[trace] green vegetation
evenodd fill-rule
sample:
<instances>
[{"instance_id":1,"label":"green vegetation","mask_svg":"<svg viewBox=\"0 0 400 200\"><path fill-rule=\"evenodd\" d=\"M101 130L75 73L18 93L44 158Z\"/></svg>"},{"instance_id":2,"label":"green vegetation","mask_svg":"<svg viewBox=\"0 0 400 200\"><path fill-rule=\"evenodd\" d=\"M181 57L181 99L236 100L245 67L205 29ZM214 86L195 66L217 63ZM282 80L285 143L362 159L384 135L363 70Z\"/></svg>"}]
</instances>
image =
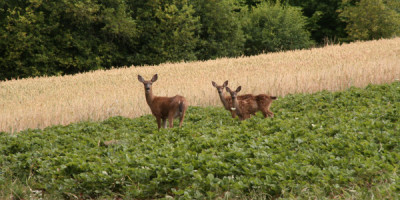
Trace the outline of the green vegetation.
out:
<instances>
[{"instance_id":1,"label":"green vegetation","mask_svg":"<svg viewBox=\"0 0 400 200\"><path fill-rule=\"evenodd\" d=\"M127 49L137 39L137 31L135 21L129 17L129 11L122 0L113 0L105 1L101 4L90 1L48 1L36 0L22 1L7 0L0 3L0 56L0 80L19 77L21 78L34 76L51 75L71 74L126 64L132 62L128 56L131 52Z\"/></svg>"},{"instance_id":2,"label":"green vegetation","mask_svg":"<svg viewBox=\"0 0 400 200\"><path fill-rule=\"evenodd\" d=\"M102 122L86 122L64 126L49 127L43 130L28 130L12 135L0 132L0 198L30 199L44 191L44 198L109 198L120 197L125 199L140 198L159 198L170 197L187 199L244 198L313 198L398 199L400 192L399 176L400 156L400 81L390 84L369 86L364 89L352 88L342 92L329 92L325 91L309 95L304 94L292 95L279 99L273 103L271 109L275 114L275 118L264 119L261 114L242 122L233 118L221 107L191 107L188 111L183 128L163 129L158 132L154 117L149 115L134 119L114 117Z\"/></svg>"},{"instance_id":3,"label":"green vegetation","mask_svg":"<svg viewBox=\"0 0 400 200\"><path fill-rule=\"evenodd\" d=\"M244 51L246 55L254 55L266 52L272 52L285 50L306 48L312 45L309 32L305 30L306 22L306 17L303 16L299 8L291 7L284 7L279 4L261 3L256 8L255 6L243 21L243 29L246 34L245 51Z\"/></svg>"},{"instance_id":4,"label":"green vegetation","mask_svg":"<svg viewBox=\"0 0 400 200\"><path fill-rule=\"evenodd\" d=\"M391 0L386 1L378 0L362 0L354 6L349 6L345 7L343 11L340 15L347 24L346 29L348 33L350 38L354 40L368 40L393 37L400 34L400 2Z\"/></svg>"},{"instance_id":5,"label":"green vegetation","mask_svg":"<svg viewBox=\"0 0 400 200\"><path fill-rule=\"evenodd\" d=\"M197 34L200 40L195 50L197 59L202 60L214 59L221 57L233 57L243 55L244 34L241 28L241 13L233 11L240 8L236 6L232 0L222 0L218 1L202 0L197 0L195 1L191 1L196 11L194 15L200 19L201 27Z\"/></svg>"},{"instance_id":6,"label":"green vegetation","mask_svg":"<svg viewBox=\"0 0 400 200\"><path fill-rule=\"evenodd\" d=\"M6 0L0 2L0 80L18 78L72 74L100 69L109 69L113 67L155 65L162 63L213 59L221 57L232 57L292 49L308 48L315 44L321 44L329 42L343 42L392 37L400 34L400 5L398 0L241 0L223 0L219 1L197 0L150 0L106 0L102 1L82 0L62 0L57 2L38 0Z\"/></svg>"},{"instance_id":7,"label":"green vegetation","mask_svg":"<svg viewBox=\"0 0 400 200\"><path fill-rule=\"evenodd\" d=\"M284 5L288 5L297 7L301 9L304 16L307 17L307 29L311 34L311 39L318 43L322 43L327 42L330 40L336 42L340 42L346 38L347 36L345 29L346 23L342 22L338 15L341 14L337 11L342 7L342 0L270 0L270 2L280 2ZM257 5L268 0L243 0L249 7Z\"/></svg>"},{"instance_id":8,"label":"green vegetation","mask_svg":"<svg viewBox=\"0 0 400 200\"><path fill-rule=\"evenodd\" d=\"M137 27L139 31L138 37L135 41L135 43L128 47L132 49L126 54L133 59L125 64L126 65L132 64L136 65L151 64L157 64L168 61L173 62L178 62L182 60L195 60L196 58L193 50L198 42L198 36L194 34L200 28L199 19L194 16L194 8L185 0L174 0L168 1L156 0L152 1L144 0L132 0L130 1L126 1L131 12L131 16L137 24Z\"/></svg>"}]
</instances>

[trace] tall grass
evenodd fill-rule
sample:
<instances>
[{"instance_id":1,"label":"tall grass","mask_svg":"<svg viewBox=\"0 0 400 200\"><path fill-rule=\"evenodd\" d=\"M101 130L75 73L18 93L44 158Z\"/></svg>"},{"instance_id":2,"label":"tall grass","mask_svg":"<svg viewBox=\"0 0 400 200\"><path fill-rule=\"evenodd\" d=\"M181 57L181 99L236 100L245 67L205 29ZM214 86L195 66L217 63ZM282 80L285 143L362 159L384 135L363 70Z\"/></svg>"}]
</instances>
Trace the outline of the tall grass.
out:
<instances>
[{"instance_id":1,"label":"tall grass","mask_svg":"<svg viewBox=\"0 0 400 200\"><path fill-rule=\"evenodd\" d=\"M248 93L265 93L278 96L284 96L290 93L311 93L323 90L337 91L345 89L351 86L362 87L371 83L376 84L392 82L400 78L400 38L389 39L329 46L307 50L302 50L265 54L251 57L229 58L223 58L209 61L171 64L171 63L154 66L121 68L105 71L98 71L70 76L33 78L0 82L0 131L15 132L29 128L43 128L56 124L65 124L85 120L101 120L118 115L128 117L137 117L151 112L145 100L143 85L137 79L138 74L149 80L153 74L158 73L160 78L153 85L154 94L160 96L172 96L178 94L185 96L190 104L199 106L220 105L219 99L215 88L211 86L211 81L215 81L219 84L229 79L229 85L234 88L241 85L243 94Z\"/></svg>"}]
</instances>

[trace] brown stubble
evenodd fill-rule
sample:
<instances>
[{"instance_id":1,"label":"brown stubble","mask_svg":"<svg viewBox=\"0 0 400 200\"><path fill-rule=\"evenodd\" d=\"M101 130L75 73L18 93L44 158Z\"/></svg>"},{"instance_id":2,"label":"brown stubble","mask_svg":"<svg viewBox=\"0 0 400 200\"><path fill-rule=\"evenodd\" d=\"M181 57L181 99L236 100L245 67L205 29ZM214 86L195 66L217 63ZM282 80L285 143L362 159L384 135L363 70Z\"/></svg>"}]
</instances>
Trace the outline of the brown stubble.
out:
<instances>
[{"instance_id":1,"label":"brown stubble","mask_svg":"<svg viewBox=\"0 0 400 200\"><path fill-rule=\"evenodd\" d=\"M321 48L265 54L257 56L234 58L224 58L202 62L180 63L174 64L170 63L154 66L123 68L79 74L73 76L33 78L0 82L0 131L14 132L30 128L42 128L57 124L67 124L80 121L91 120L103 120L113 116L123 116L132 118L151 113L143 93L143 85L136 80L139 73L146 78L158 73L162 78L156 82L153 91L157 96L172 96L179 94L186 97L191 106L221 106L218 94L210 84L212 80L218 83L228 80L230 85L241 85L243 94L256 94L265 93L269 95L282 97L290 93L312 93L323 90L336 91L343 90L351 86L363 87L371 83L375 84L388 83L400 79L400 38L363 42L341 45L334 45Z\"/></svg>"}]
</instances>

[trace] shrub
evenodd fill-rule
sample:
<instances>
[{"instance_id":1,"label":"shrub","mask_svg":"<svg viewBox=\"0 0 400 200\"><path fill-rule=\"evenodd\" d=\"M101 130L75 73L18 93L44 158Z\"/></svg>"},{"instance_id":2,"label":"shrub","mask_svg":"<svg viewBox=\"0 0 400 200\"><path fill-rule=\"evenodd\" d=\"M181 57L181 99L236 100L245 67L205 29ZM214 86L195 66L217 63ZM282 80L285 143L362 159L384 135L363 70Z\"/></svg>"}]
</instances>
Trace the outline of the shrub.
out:
<instances>
[{"instance_id":1,"label":"shrub","mask_svg":"<svg viewBox=\"0 0 400 200\"><path fill-rule=\"evenodd\" d=\"M350 39L355 40L367 40L383 38L389 38L400 34L400 8L399 4L395 2L397 0L390 0L386 1L378 0L362 0L354 5L356 6L346 6L342 11L340 15L343 21L347 22L346 31L348 32Z\"/></svg>"},{"instance_id":2,"label":"shrub","mask_svg":"<svg viewBox=\"0 0 400 200\"><path fill-rule=\"evenodd\" d=\"M196 49L197 58L201 60L214 59L220 57L234 57L243 54L244 36L240 24L239 13L235 11L236 7L232 0L215 1L203 0L196 0L192 2L196 11L194 15L200 19L201 29L196 33L200 39Z\"/></svg>"},{"instance_id":3,"label":"shrub","mask_svg":"<svg viewBox=\"0 0 400 200\"><path fill-rule=\"evenodd\" d=\"M305 30L306 23L306 19L302 14L299 8L288 6L282 6L279 2L274 4L264 2L253 8L249 15L243 19L243 29L246 35L245 50L245 55L253 55L265 52L271 52L283 50L297 49L306 48L312 45L313 43L310 39L310 33Z\"/></svg>"}]
</instances>

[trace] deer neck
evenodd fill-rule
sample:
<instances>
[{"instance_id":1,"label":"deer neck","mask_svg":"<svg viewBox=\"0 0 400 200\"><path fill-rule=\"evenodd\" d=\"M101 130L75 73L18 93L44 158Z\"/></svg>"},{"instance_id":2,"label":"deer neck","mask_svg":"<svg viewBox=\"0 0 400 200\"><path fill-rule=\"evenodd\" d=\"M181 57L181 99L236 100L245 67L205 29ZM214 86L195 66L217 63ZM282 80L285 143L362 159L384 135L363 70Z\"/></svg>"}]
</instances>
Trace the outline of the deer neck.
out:
<instances>
[{"instance_id":1,"label":"deer neck","mask_svg":"<svg viewBox=\"0 0 400 200\"><path fill-rule=\"evenodd\" d=\"M234 110L238 116L241 116L241 113L238 102L237 97L233 99L232 100L232 107L236 110Z\"/></svg>"},{"instance_id":2,"label":"deer neck","mask_svg":"<svg viewBox=\"0 0 400 200\"><path fill-rule=\"evenodd\" d=\"M222 103L225 108L230 109L225 97L222 92L218 94L220 95L219 96Z\"/></svg>"},{"instance_id":3,"label":"deer neck","mask_svg":"<svg viewBox=\"0 0 400 200\"><path fill-rule=\"evenodd\" d=\"M146 100L149 106L151 107L152 105L153 99L154 101L154 96L152 92L152 89L151 89L148 91L145 90L145 92Z\"/></svg>"}]
</instances>

